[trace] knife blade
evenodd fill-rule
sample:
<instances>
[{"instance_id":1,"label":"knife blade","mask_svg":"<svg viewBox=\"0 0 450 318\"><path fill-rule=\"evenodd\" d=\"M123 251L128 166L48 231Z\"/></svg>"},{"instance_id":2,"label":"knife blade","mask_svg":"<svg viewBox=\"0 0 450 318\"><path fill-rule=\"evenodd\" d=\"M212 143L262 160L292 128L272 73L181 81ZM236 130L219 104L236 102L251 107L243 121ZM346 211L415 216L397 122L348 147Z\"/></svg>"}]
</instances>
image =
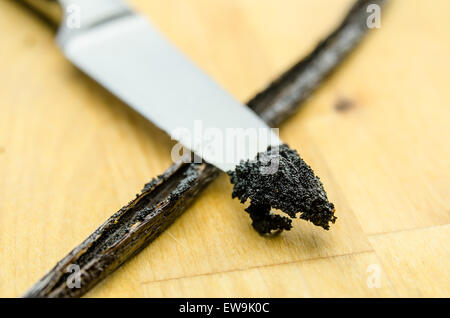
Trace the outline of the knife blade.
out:
<instances>
[{"instance_id":1,"label":"knife blade","mask_svg":"<svg viewBox=\"0 0 450 318\"><path fill-rule=\"evenodd\" d=\"M165 38L147 18L135 12L121 0L59 0L66 15L57 36L57 42L65 56L76 66L157 126L167 132L171 137L203 159L224 171L234 170L241 160L255 159L257 153L265 151L270 146L276 146L282 144L277 135L251 110L239 102L215 82ZM181 152L173 152L173 158Z\"/></svg>"}]
</instances>

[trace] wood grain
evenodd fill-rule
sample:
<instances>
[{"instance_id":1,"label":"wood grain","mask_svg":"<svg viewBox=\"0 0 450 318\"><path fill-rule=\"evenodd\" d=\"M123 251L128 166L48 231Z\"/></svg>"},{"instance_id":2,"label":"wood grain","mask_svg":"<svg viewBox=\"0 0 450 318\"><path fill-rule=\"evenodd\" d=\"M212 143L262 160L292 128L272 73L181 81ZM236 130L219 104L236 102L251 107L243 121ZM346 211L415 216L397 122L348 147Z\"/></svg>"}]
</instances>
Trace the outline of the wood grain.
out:
<instances>
[{"instance_id":1,"label":"wood grain","mask_svg":"<svg viewBox=\"0 0 450 318\"><path fill-rule=\"evenodd\" d=\"M388 279L384 279L385 274L382 273L379 288L368 288L366 284L367 276L367 264L380 264L377 256L372 252L349 255L269 266L257 267L245 270L241 270L189 277L179 279L148 282L142 283L146 297L182 297L187 294L193 297L340 297L344 295L350 297L392 297L396 295L394 290Z\"/></svg>"},{"instance_id":2,"label":"wood grain","mask_svg":"<svg viewBox=\"0 0 450 318\"><path fill-rule=\"evenodd\" d=\"M450 285L450 252L446 243L450 238L450 229L449 225L443 225L420 229L416 229L379 235L374 235L370 237L370 241L376 252L386 272L396 290L398 295L402 297L434 297L438 295L444 296L448 294L448 289Z\"/></svg>"},{"instance_id":3,"label":"wood grain","mask_svg":"<svg viewBox=\"0 0 450 318\"><path fill-rule=\"evenodd\" d=\"M450 45L448 41L450 3L445 0L394 0L382 16L382 28L373 32L364 43L301 111L282 127L282 138L300 151L321 177L337 209L338 223L329 233L299 220L294 230L271 239L262 238L251 230L248 218L239 203L230 199L231 186L225 176L220 177L171 228L140 254L89 293L90 297L115 296L415 296L448 297L448 248L445 244L449 231L449 176L450 94L446 86L450 65ZM0 2L0 28L6 41L0 43L0 242L0 296L13 297L21 295L62 257L139 191L143 184L169 166L171 142L168 137L73 68L54 47L52 31L10 0ZM240 0L144 1L134 0L135 6L154 21L177 45L237 98L244 101L309 50L337 23L350 4L350 0L282 0ZM367 288L367 267L378 263L382 269L381 289ZM342 98L352 101L346 111L336 111L335 106Z\"/></svg>"}]
</instances>

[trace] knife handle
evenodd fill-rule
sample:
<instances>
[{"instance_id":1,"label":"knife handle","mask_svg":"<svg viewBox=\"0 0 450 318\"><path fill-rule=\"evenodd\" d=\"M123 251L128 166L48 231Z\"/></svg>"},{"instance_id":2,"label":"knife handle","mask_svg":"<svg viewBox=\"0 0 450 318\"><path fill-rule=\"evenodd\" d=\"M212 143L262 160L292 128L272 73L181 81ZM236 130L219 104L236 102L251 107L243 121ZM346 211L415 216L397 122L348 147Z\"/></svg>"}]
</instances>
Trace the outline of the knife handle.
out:
<instances>
[{"instance_id":1,"label":"knife handle","mask_svg":"<svg viewBox=\"0 0 450 318\"><path fill-rule=\"evenodd\" d=\"M62 20L63 16L63 11L59 1L55 0L20 0L21 4L22 3L45 19L55 27L59 26Z\"/></svg>"}]
</instances>

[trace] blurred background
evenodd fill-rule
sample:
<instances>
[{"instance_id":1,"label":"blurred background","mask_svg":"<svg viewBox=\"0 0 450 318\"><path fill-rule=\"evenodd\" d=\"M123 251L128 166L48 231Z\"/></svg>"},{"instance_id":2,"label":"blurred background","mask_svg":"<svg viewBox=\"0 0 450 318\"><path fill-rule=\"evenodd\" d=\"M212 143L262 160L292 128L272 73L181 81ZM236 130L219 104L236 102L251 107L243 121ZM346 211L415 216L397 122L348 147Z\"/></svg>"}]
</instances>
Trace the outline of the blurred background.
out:
<instances>
[{"instance_id":1,"label":"blurred background","mask_svg":"<svg viewBox=\"0 0 450 318\"><path fill-rule=\"evenodd\" d=\"M321 178L336 209L337 222L328 232L305 222L295 221L293 230L272 238L262 238L253 229L239 202L230 198L231 186L223 174L204 192L188 211L157 240L86 295L92 297L446 297L450 294L449 260L450 220L450 94L448 77L450 73L450 2L446 0L391 0L381 11L381 28L372 30L345 62L296 114L280 127L282 139L299 151ZM145 183L170 166L171 139L108 93L66 61L54 42L55 30L14 0L0 0L0 221L0 297L17 297L23 293L111 215L132 199ZM151 19L170 40L240 101L245 102L307 53L340 22L354 0L130 0L132 6ZM380 285L370 285L375 274Z\"/></svg>"}]
</instances>

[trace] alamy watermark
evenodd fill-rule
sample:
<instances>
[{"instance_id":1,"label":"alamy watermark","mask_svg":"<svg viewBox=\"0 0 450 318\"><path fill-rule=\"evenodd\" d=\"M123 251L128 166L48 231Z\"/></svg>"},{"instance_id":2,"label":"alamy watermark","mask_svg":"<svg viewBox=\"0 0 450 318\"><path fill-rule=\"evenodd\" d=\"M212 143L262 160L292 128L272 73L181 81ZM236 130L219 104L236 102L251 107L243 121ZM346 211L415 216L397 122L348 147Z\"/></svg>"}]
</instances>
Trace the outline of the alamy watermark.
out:
<instances>
[{"instance_id":1,"label":"alamy watermark","mask_svg":"<svg viewBox=\"0 0 450 318\"><path fill-rule=\"evenodd\" d=\"M81 288L81 270L79 265L75 264L71 264L66 268L66 273L70 273L70 274L66 280L67 287L71 289L76 288Z\"/></svg>"},{"instance_id":2,"label":"alamy watermark","mask_svg":"<svg viewBox=\"0 0 450 318\"><path fill-rule=\"evenodd\" d=\"M66 27L70 29L77 29L81 28L82 18L82 9L80 5L76 4L69 4L66 8L66 17L65 19L66 23ZM381 9L380 5L376 4L369 4L366 9L366 12L370 14L366 20L366 24L369 29L377 28L381 28Z\"/></svg>"},{"instance_id":3,"label":"alamy watermark","mask_svg":"<svg viewBox=\"0 0 450 318\"><path fill-rule=\"evenodd\" d=\"M378 264L371 264L367 267L366 271L368 275L366 282L368 288L372 289L373 288L381 288L381 280L382 270L380 265Z\"/></svg>"},{"instance_id":4,"label":"alamy watermark","mask_svg":"<svg viewBox=\"0 0 450 318\"><path fill-rule=\"evenodd\" d=\"M366 13L370 13L366 21L366 24L369 29L380 28L381 28L381 7L377 4L369 4L366 9Z\"/></svg>"},{"instance_id":5,"label":"alamy watermark","mask_svg":"<svg viewBox=\"0 0 450 318\"><path fill-rule=\"evenodd\" d=\"M202 120L195 120L192 127L181 127L174 129L170 132L172 139L179 141L172 149L171 153L171 157L174 162L181 161L187 162L201 163L203 159L220 167L229 167L232 169L243 160L251 160L255 159L257 154L266 151L268 145L275 145L279 144L279 129L263 128L253 128L231 127L227 128L207 127ZM265 156L261 156L260 160L264 166L261 170L261 174L272 174L276 172L278 168L279 160L275 150L269 155ZM189 156L191 149L197 156Z\"/></svg>"},{"instance_id":6,"label":"alamy watermark","mask_svg":"<svg viewBox=\"0 0 450 318\"><path fill-rule=\"evenodd\" d=\"M82 18L82 10L80 6L76 4L71 4L66 7L66 10L65 21L67 29L79 29L81 28Z\"/></svg>"}]
</instances>

